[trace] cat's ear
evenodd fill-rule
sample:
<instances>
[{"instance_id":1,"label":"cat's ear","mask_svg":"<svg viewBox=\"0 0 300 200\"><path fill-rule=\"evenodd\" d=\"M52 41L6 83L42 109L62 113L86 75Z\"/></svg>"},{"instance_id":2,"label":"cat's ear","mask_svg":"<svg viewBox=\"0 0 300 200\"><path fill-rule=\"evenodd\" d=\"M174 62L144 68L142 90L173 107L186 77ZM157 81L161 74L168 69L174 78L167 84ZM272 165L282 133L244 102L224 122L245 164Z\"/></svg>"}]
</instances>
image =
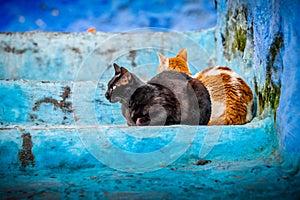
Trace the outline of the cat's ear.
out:
<instances>
[{"instance_id":1,"label":"cat's ear","mask_svg":"<svg viewBox=\"0 0 300 200\"><path fill-rule=\"evenodd\" d=\"M113 65L115 70L115 75L117 75L121 73L121 68L119 66L119 64L118 66L115 62Z\"/></svg>"},{"instance_id":2,"label":"cat's ear","mask_svg":"<svg viewBox=\"0 0 300 200\"><path fill-rule=\"evenodd\" d=\"M176 57L180 57L184 59L186 62L187 60L187 52L186 48L182 48L178 53Z\"/></svg>"},{"instance_id":3,"label":"cat's ear","mask_svg":"<svg viewBox=\"0 0 300 200\"><path fill-rule=\"evenodd\" d=\"M129 71L125 68L123 67L122 66L120 70L122 75L128 72Z\"/></svg>"},{"instance_id":4,"label":"cat's ear","mask_svg":"<svg viewBox=\"0 0 300 200\"><path fill-rule=\"evenodd\" d=\"M121 85L125 85L129 83L132 77L130 76L132 76L131 73L129 73L127 69L123 67L121 67L120 71L121 69L121 73L122 79L121 77L120 82L123 84Z\"/></svg>"},{"instance_id":5,"label":"cat's ear","mask_svg":"<svg viewBox=\"0 0 300 200\"><path fill-rule=\"evenodd\" d=\"M166 57L162 54L158 52L159 61L160 65L164 65L162 66L167 65L168 59L167 57Z\"/></svg>"},{"instance_id":6,"label":"cat's ear","mask_svg":"<svg viewBox=\"0 0 300 200\"><path fill-rule=\"evenodd\" d=\"M168 70L169 62L168 58L166 57L162 54L158 52L159 61L159 65L158 70L159 73L163 71Z\"/></svg>"}]
</instances>

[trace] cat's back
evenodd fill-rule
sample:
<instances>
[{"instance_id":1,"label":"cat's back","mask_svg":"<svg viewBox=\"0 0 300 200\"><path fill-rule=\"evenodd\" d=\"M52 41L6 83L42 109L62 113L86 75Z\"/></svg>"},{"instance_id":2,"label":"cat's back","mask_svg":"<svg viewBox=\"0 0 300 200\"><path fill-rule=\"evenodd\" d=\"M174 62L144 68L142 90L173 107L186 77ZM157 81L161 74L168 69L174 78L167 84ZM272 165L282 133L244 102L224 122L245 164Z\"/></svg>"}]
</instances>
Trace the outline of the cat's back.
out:
<instances>
[{"instance_id":1,"label":"cat's back","mask_svg":"<svg viewBox=\"0 0 300 200\"><path fill-rule=\"evenodd\" d=\"M184 73L176 71L171 70L167 70L160 73L155 76L150 80L148 82L149 84L156 83L154 84L159 84L167 86L170 86L172 89L174 86L178 86L180 87L188 83L189 80L193 78Z\"/></svg>"},{"instance_id":2,"label":"cat's back","mask_svg":"<svg viewBox=\"0 0 300 200\"><path fill-rule=\"evenodd\" d=\"M150 80L149 79L148 84L158 84L163 86L171 90L177 97L182 98L188 98L185 96L189 95L192 91L193 90L190 86L190 82L193 78L190 76L184 73L171 70L170 71L166 70L168 71L164 71L158 74ZM199 84L202 84L200 81Z\"/></svg>"},{"instance_id":3,"label":"cat's back","mask_svg":"<svg viewBox=\"0 0 300 200\"><path fill-rule=\"evenodd\" d=\"M226 76L229 76L233 78L238 78L242 79L240 75L239 75L234 71L228 67L226 66L215 66L217 67L212 67L204 70L200 72L193 76L193 77L198 79L199 80L209 78L218 78Z\"/></svg>"},{"instance_id":4,"label":"cat's back","mask_svg":"<svg viewBox=\"0 0 300 200\"><path fill-rule=\"evenodd\" d=\"M202 82L184 73L175 71L163 71L151 79L147 84L157 84L162 85L172 91L178 100L180 104L181 108L181 117L182 121L186 124L199 124L203 125L208 123L211 113L211 105L210 98L209 94L207 90L204 86Z\"/></svg>"},{"instance_id":5,"label":"cat's back","mask_svg":"<svg viewBox=\"0 0 300 200\"><path fill-rule=\"evenodd\" d=\"M161 85L167 88L173 92L175 96L179 99L180 102L184 102L184 101L187 97L187 96L190 92L190 88L187 87L191 78L191 77L186 74L180 72L174 71L164 71L158 74L150 80L147 83L151 85L155 85L156 84Z\"/></svg>"},{"instance_id":6,"label":"cat's back","mask_svg":"<svg viewBox=\"0 0 300 200\"><path fill-rule=\"evenodd\" d=\"M243 124L252 120L253 116L253 96L252 91L248 84L236 72L225 66L219 66L215 67L209 68L195 75L194 77L201 81L205 85L208 90L210 94L213 107L212 108L212 117L210 124Z\"/></svg>"},{"instance_id":7,"label":"cat's back","mask_svg":"<svg viewBox=\"0 0 300 200\"><path fill-rule=\"evenodd\" d=\"M228 67L224 66L219 66L215 67L209 68L195 75L194 78L195 78L201 81L207 88L211 90L214 89L223 90L223 92L219 93L213 93L215 94L219 94L219 96L220 96L227 95L230 91L234 93L238 96L243 96L243 93L246 101L250 101L253 97L252 91L248 84L244 81L242 77L234 71ZM216 99L218 96L215 96ZM226 92L227 94L224 93Z\"/></svg>"}]
</instances>

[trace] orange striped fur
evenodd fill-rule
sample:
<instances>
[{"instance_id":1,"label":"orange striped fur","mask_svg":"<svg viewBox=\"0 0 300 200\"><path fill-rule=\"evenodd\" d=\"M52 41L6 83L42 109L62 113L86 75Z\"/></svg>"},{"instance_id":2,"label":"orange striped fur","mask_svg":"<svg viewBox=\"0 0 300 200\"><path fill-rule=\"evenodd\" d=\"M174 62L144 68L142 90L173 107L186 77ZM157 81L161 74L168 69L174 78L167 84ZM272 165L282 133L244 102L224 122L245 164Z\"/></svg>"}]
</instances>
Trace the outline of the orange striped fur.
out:
<instances>
[{"instance_id":1,"label":"orange striped fur","mask_svg":"<svg viewBox=\"0 0 300 200\"><path fill-rule=\"evenodd\" d=\"M172 58L168 58L163 55L160 53L158 53L160 64L158 70L160 72L167 70L173 70L185 73L189 75L192 75L189 70L188 66L187 57L187 51L184 49L182 49L177 55L177 56Z\"/></svg>"},{"instance_id":2,"label":"orange striped fur","mask_svg":"<svg viewBox=\"0 0 300 200\"><path fill-rule=\"evenodd\" d=\"M202 82L209 92L211 98L212 112L210 120L208 125L239 125L244 124L252 120L253 116L253 96L251 88L248 85L236 72L227 67L217 66L218 67L213 67L200 72L193 76ZM182 48L176 57L168 58L159 53L159 58L160 64L158 70L160 72L166 70L173 70L185 73L191 75L188 67L187 60L187 52L185 48Z\"/></svg>"}]
</instances>

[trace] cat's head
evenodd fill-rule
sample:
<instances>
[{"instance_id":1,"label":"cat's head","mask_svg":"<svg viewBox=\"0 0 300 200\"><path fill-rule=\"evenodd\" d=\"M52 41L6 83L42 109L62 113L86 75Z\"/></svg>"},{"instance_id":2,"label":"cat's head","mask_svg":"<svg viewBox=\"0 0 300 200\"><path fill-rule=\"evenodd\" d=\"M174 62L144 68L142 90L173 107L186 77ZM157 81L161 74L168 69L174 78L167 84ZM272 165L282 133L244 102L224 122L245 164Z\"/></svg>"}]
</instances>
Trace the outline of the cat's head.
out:
<instances>
[{"instance_id":1,"label":"cat's head","mask_svg":"<svg viewBox=\"0 0 300 200\"><path fill-rule=\"evenodd\" d=\"M105 96L111 103L120 102L125 96L124 91L126 91L126 87L127 87L132 78L132 74L126 69L124 67L120 67L115 63L112 65L114 66L115 74L110 81L109 81L107 86L108 88L105 94Z\"/></svg>"},{"instance_id":2,"label":"cat's head","mask_svg":"<svg viewBox=\"0 0 300 200\"><path fill-rule=\"evenodd\" d=\"M187 56L187 51L184 47L183 49L181 49L175 57L168 58L163 55L164 54L158 53L159 60L159 64L158 71L159 73L163 71L169 70L173 70L191 75L191 74L188 67Z\"/></svg>"}]
</instances>

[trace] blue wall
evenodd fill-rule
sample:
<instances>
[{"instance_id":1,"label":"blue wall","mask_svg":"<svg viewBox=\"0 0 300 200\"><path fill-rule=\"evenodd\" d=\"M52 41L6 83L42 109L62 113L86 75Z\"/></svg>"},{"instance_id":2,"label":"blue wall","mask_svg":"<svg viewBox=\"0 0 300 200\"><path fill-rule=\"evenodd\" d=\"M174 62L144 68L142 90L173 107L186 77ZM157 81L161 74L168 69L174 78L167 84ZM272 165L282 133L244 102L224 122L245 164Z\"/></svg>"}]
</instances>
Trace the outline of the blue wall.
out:
<instances>
[{"instance_id":1,"label":"blue wall","mask_svg":"<svg viewBox=\"0 0 300 200\"><path fill-rule=\"evenodd\" d=\"M0 10L1 14L0 31L32 31L32 30L77 32L85 31L94 26L98 31L123 32L138 28L149 27L163 28L165 32L169 29L180 31L196 30L214 27L217 19L213 1L197 0L190 1L180 0L167 1L159 0L149 0L145 1L133 0L119 0L115 1L99 0L91 0L87 1L83 0L63 1L44 1L40 0L32 1L26 1L13 0L9 1L1 2Z\"/></svg>"},{"instance_id":2,"label":"blue wall","mask_svg":"<svg viewBox=\"0 0 300 200\"><path fill-rule=\"evenodd\" d=\"M278 113L278 118L279 126L281 134L280 137L283 143L283 147L288 154L291 153L300 154L300 125L299 121L300 117L300 67L299 69L300 63L299 59L300 51L300 20L299 22L300 14L300 5L299 1L280 1L280 18L281 16L280 24L278 24L284 33L284 46L282 54L282 59L284 67L282 74L282 91L280 103Z\"/></svg>"},{"instance_id":3,"label":"blue wall","mask_svg":"<svg viewBox=\"0 0 300 200\"><path fill-rule=\"evenodd\" d=\"M223 63L229 65L243 66L240 74L252 73L255 78L252 83L255 90L258 102L258 115L265 116L271 113L275 115L279 133L278 137L281 143L282 150L284 155L292 157L293 162L297 165L299 164L300 131L299 130L300 126L298 122L300 115L299 90L300 86L299 79L299 33L300 21L299 23L300 8L300 4L298 0L290 1L281 0L271 1L254 1L250 0L232 1L223 1L219 0L217 5L218 11L218 24L216 28L217 49L222 49L222 52L217 59L218 64ZM262 110L265 108L268 112Z\"/></svg>"}]
</instances>

